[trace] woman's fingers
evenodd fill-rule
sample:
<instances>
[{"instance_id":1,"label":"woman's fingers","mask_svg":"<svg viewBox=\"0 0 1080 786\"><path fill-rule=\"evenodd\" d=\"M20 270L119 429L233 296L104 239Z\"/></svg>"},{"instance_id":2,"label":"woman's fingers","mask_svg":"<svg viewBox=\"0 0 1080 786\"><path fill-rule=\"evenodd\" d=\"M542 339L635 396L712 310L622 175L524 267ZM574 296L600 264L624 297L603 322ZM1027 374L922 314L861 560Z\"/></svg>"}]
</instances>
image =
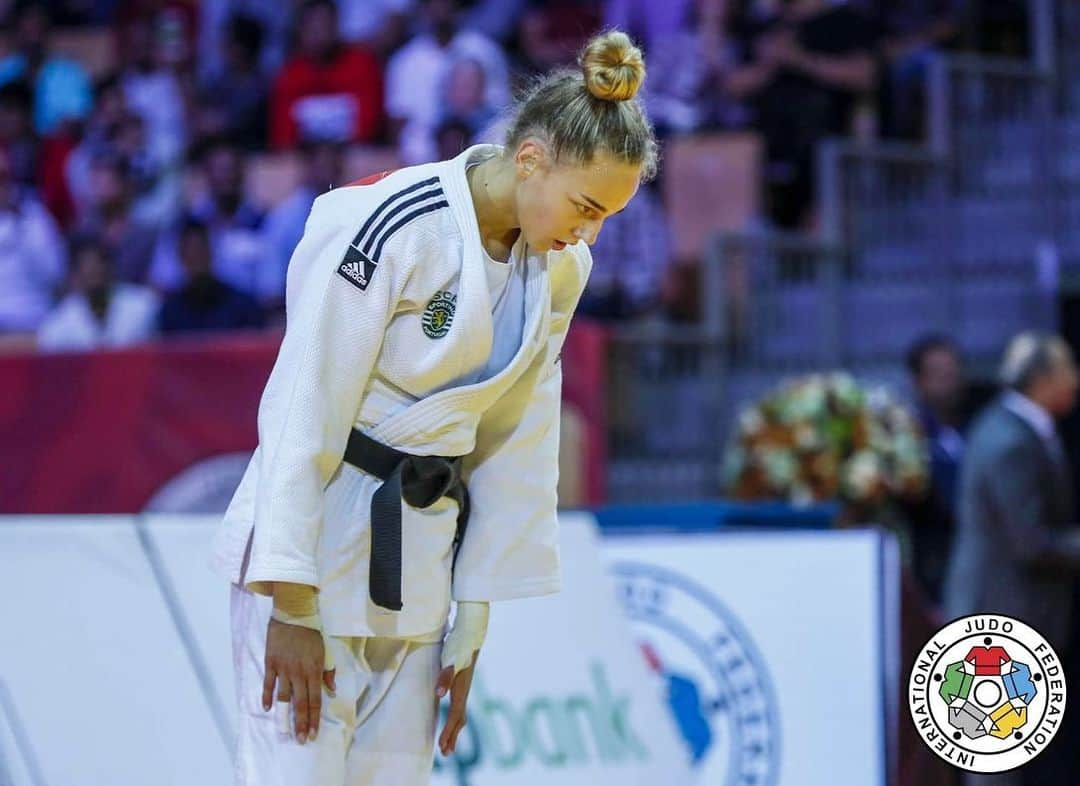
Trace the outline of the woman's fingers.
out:
<instances>
[{"instance_id":1,"label":"woman's fingers","mask_svg":"<svg viewBox=\"0 0 1080 786\"><path fill-rule=\"evenodd\" d=\"M453 682L454 669L451 665L441 670L437 680L435 693L438 698L442 698L449 692Z\"/></svg>"},{"instance_id":2,"label":"woman's fingers","mask_svg":"<svg viewBox=\"0 0 1080 786\"><path fill-rule=\"evenodd\" d=\"M467 723L466 705L474 671L470 668L452 675L451 686L451 700L447 719L439 739L439 745L442 755L449 756L455 749L458 736ZM445 669L440 675L440 682L445 673Z\"/></svg>"},{"instance_id":3,"label":"woman's fingers","mask_svg":"<svg viewBox=\"0 0 1080 786\"><path fill-rule=\"evenodd\" d=\"M336 695L336 669L323 671L323 681L326 689L332 698Z\"/></svg>"},{"instance_id":4,"label":"woman's fingers","mask_svg":"<svg viewBox=\"0 0 1080 786\"><path fill-rule=\"evenodd\" d=\"M272 706L274 693L274 689L277 675L274 668L267 664L265 668L262 697L262 706L264 711L269 711Z\"/></svg>"},{"instance_id":5,"label":"woman's fingers","mask_svg":"<svg viewBox=\"0 0 1080 786\"><path fill-rule=\"evenodd\" d=\"M455 748L457 736L464 725L464 718L463 713L459 713L451 709L439 738L439 749L443 756L449 756Z\"/></svg>"},{"instance_id":6,"label":"woman's fingers","mask_svg":"<svg viewBox=\"0 0 1080 786\"><path fill-rule=\"evenodd\" d=\"M454 751L459 733L463 729L467 722L464 707L456 708L452 706L448 715L447 720L439 739L439 745L442 755L448 756Z\"/></svg>"},{"instance_id":7,"label":"woman's fingers","mask_svg":"<svg viewBox=\"0 0 1080 786\"><path fill-rule=\"evenodd\" d=\"M331 696L335 692L336 676L326 652L322 634L316 630L271 620L268 627L263 692L263 706L267 711L272 705L276 681L277 701L291 704L292 714L291 723L282 718L284 731L288 733L291 727L297 741L302 744L315 738L318 732L322 706L322 687L324 682Z\"/></svg>"},{"instance_id":8,"label":"woman's fingers","mask_svg":"<svg viewBox=\"0 0 1080 786\"><path fill-rule=\"evenodd\" d=\"M309 728L309 702L307 681L302 672L298 670L292 676L293 699L292 704L294 723L294 731L296 739L300 744L304 744L307 740Z\"/></svg>"},{"instance_id":9,"label":"woman's fingers","mask_svg":"<svg viewBox=\"0 0 1080 786\"><path fill-rule=\"evenodd\" d=\"M318 731L321 714L322 694L322 688L321 683L322 671L321 662L318 666L307 669L305 674L306 684L308 723L307 738L313 741L316 737Z\"/></svg>"},{"instance_id":10,"label":"woman's fingers","mask_svg":"<svg viewBox=\"0 0 1080 786\"><path fill-rule=\"evenodd\" d=\"M278 684L277 701L287 703L291 701L293 693L290 679L285 673L281 673L278 678Z\"/></svg>"}]
</instances>

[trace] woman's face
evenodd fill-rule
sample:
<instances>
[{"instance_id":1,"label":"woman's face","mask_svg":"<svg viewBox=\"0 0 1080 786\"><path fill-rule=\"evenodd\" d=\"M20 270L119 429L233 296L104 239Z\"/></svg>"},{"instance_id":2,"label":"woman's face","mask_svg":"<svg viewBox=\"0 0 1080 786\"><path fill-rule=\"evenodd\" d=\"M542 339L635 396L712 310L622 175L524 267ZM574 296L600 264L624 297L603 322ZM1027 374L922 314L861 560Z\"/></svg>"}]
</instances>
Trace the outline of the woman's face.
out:
<instances>
[{"instance_id":1,"label":"woman's face","mask_svg":"<svg viewBox=\"0 0 1080 786\"><path fill-rule=\"evenodd\" d=\"M571 162L554 162L540 143L527 140L519 146L515 159L518 176L517 199L518 220L527 243L536 251L561 250L566 246L583 240L590 245L594 243L606 219L624 208L639 188L641 166L620 161L606 153L599 153L587 164Z\"/></svg>"}]
</instances>

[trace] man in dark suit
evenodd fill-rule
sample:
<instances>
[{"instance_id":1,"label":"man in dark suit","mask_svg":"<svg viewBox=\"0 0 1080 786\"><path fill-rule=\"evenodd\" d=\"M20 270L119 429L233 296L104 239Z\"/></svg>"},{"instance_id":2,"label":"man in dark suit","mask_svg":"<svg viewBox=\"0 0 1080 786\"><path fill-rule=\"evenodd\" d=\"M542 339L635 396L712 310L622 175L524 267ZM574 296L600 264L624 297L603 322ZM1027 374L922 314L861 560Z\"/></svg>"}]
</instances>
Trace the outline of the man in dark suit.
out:
<instances>
[{"instance_id":1,"label":"man in dark suit","mask_svg":"<svg viewBox=\"0 0 1080 786\"><path fill-rule=\"evenodd\" d=\"M944 606L949 618L978 613L998 613L1016 617L1032 626L1047 638L1061 656L1069 641L1073 580L1080 571L1080 541L1075 523L1070 471L1054 422L1074 406L1078 387L1078 373L1068 346L1058 337L1025 332L1010 342L1002 366L1003 395L983 412L971 429L960 478L957 531L946 579ZM968 776L968 782L982 786L1052 786L1075 783L1075 777L1053 763L1058 744L1028 766L1000 775Z\"/></svg>"},{"instance_id":2,"label":"man in dark suit","mask_svg":"<svg viewBox=\"0 0 1080 786\"><path fill-rule=\"evenodd\" d=\"M958 478L965 442L963 434L965 427L963 407L967 387L960 348L951 338L938 334L929 334L916 341L908 351L907 364L916 400L917 413L926 438L930 461L930 485L926 497L909 512L912 520L913 572L921 587L936 608L942 602L942 587L955 527Z\"/></svg>"}]
</instances>

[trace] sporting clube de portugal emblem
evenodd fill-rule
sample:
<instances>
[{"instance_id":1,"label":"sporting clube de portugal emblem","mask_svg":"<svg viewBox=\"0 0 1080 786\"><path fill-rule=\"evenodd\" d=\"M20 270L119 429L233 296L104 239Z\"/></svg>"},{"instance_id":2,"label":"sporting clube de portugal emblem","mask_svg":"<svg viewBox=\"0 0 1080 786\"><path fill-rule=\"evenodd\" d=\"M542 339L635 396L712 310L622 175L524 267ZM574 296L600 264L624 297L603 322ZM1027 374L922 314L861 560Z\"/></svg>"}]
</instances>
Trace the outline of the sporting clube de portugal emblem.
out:
<instances>
[{"instance_id":1,"label":"sporting clube de portugal emblem","mask_svg":"<svg viewBox=\"0 0 1080 786\"><path fill-rule=\"evenodd\" d=\"M908 690L911 715L920 735L937 755L959 768L978 773L997 773L1021 767L1043 751L1060 728L1066 703L1066 681L1058 655L1042 635L1021 621L1001 615L975 615L954 620L935 634L922 648L913 666Z\"/></svg>"}]
</instances>

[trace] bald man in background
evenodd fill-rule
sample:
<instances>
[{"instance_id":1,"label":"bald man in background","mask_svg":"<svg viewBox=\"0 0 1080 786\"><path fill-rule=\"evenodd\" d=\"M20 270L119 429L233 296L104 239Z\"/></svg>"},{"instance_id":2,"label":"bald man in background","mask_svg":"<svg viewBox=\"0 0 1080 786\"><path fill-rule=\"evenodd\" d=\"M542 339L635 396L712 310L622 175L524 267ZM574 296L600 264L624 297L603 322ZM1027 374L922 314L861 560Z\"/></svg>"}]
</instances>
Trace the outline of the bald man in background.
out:
<instances>
[{"instance_id":1,"label":"bald man in background","mask_svg":"<svg viewBox=\"0 0 1080 786\"><path fill-rule=\"evenodd\" d=\"M1080 571L1080 529L1076 524L1070 469L1055 424L1073 408L1080 380L1069 346L1058 336L1024 332L1010 342L1001 367L1002 395L984 410L971 429L960 478L957 531L946 576L944 606L948 619L978 613L999 613L1023 620L1044 635L1062 658L1070 639L1073 582ZM1065 743L1059 738L1039 757L1018 770L997 775L965 775L965 783L974 786L1055 786L1076 783L1076 767L1065 764Z\"/></svg>"}]
</instances>

